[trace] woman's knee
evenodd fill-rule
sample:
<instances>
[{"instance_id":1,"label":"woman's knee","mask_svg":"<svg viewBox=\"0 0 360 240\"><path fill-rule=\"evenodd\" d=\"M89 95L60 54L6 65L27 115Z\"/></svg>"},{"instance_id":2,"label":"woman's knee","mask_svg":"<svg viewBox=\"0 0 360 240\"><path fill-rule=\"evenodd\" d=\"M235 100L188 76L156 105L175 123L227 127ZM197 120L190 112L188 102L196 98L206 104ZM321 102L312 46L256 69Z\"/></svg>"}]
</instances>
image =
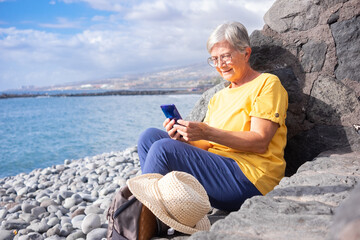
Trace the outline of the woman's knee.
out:
<instances>
[{"instance_id":1,"label":"woman's knee","mask_svg":"<svg viewBox=\"0 0 360 240\"><path fill-rule=\"evenodd\" d=\"M173 165L179 164L177 160L181 154L177 148L177 145L182 142L170 139L161 139L153 143L149 151L145 161L144 166L143 172L154 172L163 174L169 171L174 170L175 166Z\"/></svg>"},{"instance_id":2,"label":"woman's knee","mask_svg":"<svg viewBox=\"0 0 360 240\"><path fill-rule=\"evenodd\" d=\"M155 128L148 128L141 133L138 140L138 145L140 146L145 145L149 147L153 144L152 143L162 138L166 138L168 136L167 133L159 129Z\"/></svg>"},{"instance_id":3,"label":"woman's knee","mask_svg":"<svg viewBox=\"0 0 360 240\"><path fill-rule=\"evenodd\" d=\"M145 130L140 134L139 139L142 139L151 137L155 135L158 135L158 131L162 131L156 128L149 128Z\"/></svg>"},{"instance_id":4,"label":"woman's knee","mask_svg":"<svg viewBox=\"0 0 360 240\"><path fill-rule=\"evenodd\" d=\"M151 151L155 152L156 153L162 154L173 153L175 150L175 145L177 145L178 141L168 138L163 138L153 143L153 144L151 147Z\"/></svg>"}]
</instances>

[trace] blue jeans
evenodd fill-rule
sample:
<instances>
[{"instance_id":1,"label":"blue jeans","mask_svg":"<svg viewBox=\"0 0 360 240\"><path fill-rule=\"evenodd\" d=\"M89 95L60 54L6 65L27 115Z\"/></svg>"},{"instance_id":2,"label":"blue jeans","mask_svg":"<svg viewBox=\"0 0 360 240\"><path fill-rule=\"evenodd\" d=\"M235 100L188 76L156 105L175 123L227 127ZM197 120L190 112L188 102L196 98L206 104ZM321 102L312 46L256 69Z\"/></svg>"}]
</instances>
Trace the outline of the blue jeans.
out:
<instances>
[{"instance_id":1,"label":"blue jeans","mask_svg":"<svg viewBox=\"0 0 360 240\"><path fill-rule=\"evenodd\" d=\"M181 171L186 172L194 176L203 186L208 194L211 205L216 208L227 211L234 211L239 209L242 204L246 199L256 195L262 195L257 189L245 176L238 165L233 159L224 157L176 140L171 139L166 132L155 128L150 128L141 133L138 143L138 152L140 160L141 168L143 174L150 173L159 173L164 175L172 171Z\"/></svg>"}]
</instances>

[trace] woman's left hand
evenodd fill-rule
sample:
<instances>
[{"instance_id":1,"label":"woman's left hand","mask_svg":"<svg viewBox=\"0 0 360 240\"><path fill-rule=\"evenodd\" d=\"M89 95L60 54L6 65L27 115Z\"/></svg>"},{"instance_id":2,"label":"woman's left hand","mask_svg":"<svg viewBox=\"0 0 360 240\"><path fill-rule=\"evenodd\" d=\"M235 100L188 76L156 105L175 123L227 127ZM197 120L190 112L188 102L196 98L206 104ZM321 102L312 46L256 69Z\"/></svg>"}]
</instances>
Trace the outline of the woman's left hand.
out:
<instances>
[{"instance_id":1,"label":"woman's left hand","mask_svg":"<svg viewBox=\"0 0 360 240\"><path fill-rule=\"evenodd\" d=\"M206 123L200 122L196 122L186 121L181 119L180 118L174 126L173 126L182 137L185 141L195 141L202 140L206 139L206 132L209 127Z\"/></svg>"}]
</instances>

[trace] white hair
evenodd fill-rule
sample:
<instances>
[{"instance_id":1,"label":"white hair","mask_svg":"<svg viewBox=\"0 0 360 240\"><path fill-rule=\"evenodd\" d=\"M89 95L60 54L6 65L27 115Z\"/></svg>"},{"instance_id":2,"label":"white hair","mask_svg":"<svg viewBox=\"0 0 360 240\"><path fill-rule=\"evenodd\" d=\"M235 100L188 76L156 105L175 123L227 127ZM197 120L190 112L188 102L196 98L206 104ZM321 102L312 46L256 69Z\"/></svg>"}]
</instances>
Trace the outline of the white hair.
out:
<instances>
[{"instance_id":1,"label":"white hair","mask_svg":"<svg viewBox=\"0 0 360 240\"><path fill-rule=\"evenodd\" d=\"M247 30L246 29L241 23L237 22L231 22L229 23L225 23L218 26L212 33L208 39L207 44L207 49L209 53L215 44L224 40L228 41L234 48L240 51L243 51L246 47L250 47L250 41Z\"/></svg>"}]
</instances>

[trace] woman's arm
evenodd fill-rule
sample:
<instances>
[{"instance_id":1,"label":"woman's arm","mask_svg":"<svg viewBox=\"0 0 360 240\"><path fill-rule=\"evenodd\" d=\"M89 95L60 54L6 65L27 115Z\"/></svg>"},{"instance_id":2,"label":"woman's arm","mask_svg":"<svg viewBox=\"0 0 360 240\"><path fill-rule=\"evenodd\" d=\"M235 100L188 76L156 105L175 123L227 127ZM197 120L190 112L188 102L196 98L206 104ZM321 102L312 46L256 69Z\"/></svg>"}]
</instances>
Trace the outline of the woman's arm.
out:
<instances>
[{"instance_id":1,"label":"woman's arm","mask_svg":"<svg viewBox=\"0 0 360 240\"><path fill-rule=\"evenodd\" d=\"M191 122L182 120L178 120L178 124L173 124L174 139L181 140L177 138L181 135L184 141L193 141L202 140L211 141L241 151L260 153L265 153L271 140L273 137L279 126L278 124L266 119L252 117L250 131L227 131L211 127L204 123L198 122Z\"/></svg>"}]
</instances>

